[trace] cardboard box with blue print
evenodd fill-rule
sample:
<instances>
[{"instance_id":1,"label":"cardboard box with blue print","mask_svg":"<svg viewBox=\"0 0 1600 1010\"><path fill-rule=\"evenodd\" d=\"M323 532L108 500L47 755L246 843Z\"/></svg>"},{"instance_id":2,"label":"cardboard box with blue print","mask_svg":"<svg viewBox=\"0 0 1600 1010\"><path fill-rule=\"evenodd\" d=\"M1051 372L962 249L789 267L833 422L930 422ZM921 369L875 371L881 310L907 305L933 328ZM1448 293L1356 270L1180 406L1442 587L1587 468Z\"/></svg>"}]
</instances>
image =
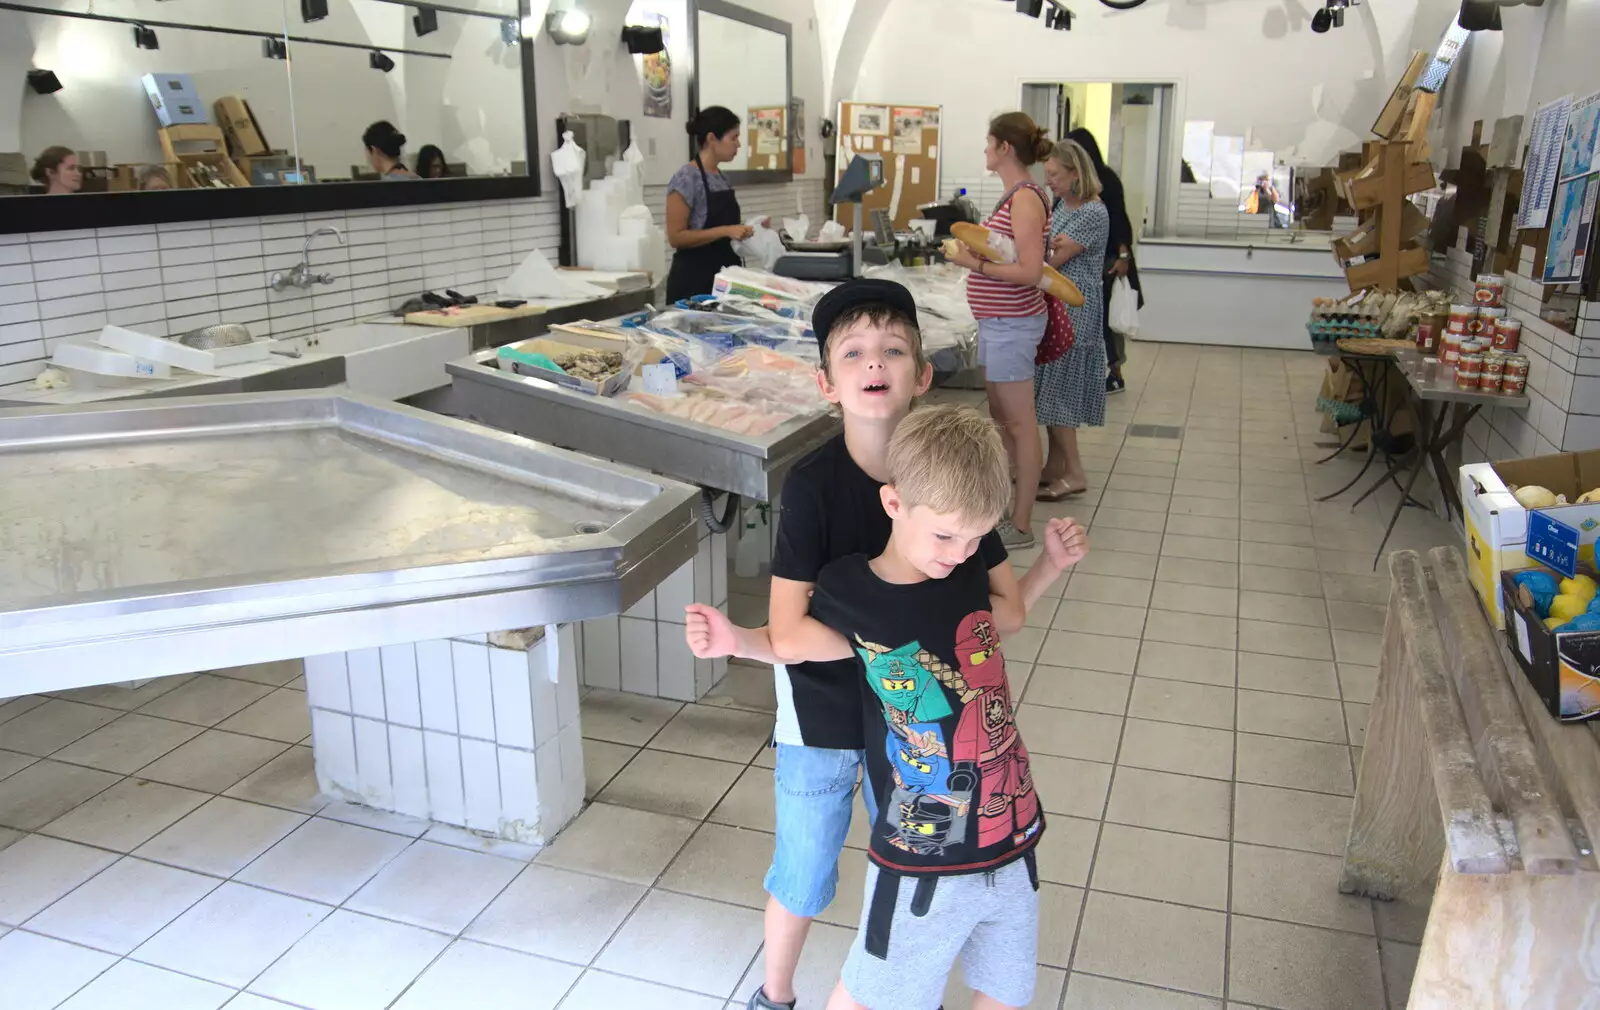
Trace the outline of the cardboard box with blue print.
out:
<instances>
[{"instance_id":1,"label":"cardboard box with blue print","mask_svg":"<svg viewBox=\"0 0 1600 1010\"><path fill-rule=\"evenodd\" d=\"M1508 644L1522 671L1552 716L1563 722L1583 721L1600 715L1600 597L1596 597L1596 581L1593 568L1577 571L1572 579L1542 564L1502 571L1499 579Z\"/></svg>"},{"instance_id":2,"label":"cardboard box with blue print","mask_svg":"<svg viewBox=\"0 0 1600 1010\"><path fill-rule=\"evenodd\" d=\"M1595 544L1600 535L1600 501L1581 501L1600 486L1600 449L1461 466L1459 473L1459 490L1464 509L1466 553L1471 581L1494 625L1504 623L1500 577L1503 571L1525 568L1531 563L1526 551L1530 507L1543 509L1550 517L1578 531L1578 563L1586 568L1595 566ZM1565 499L1565 503L1554 501L1555 495ZM1548 492L1552 499L1546 499L1540 492Z\"/></svg>"},{"instance_id":3,"label":"cardboard box with blue print","mask_svg":"<svg viewBox=\"0 0 1600 1010\"><path fill-rule=\"evenodd\" d=\"M157 74L147 74L142 78L143 86L161 125L167 127L185 124L208 124L208 113L190 76L186 74L161 73Z\"/></svg>"}]
</instances>

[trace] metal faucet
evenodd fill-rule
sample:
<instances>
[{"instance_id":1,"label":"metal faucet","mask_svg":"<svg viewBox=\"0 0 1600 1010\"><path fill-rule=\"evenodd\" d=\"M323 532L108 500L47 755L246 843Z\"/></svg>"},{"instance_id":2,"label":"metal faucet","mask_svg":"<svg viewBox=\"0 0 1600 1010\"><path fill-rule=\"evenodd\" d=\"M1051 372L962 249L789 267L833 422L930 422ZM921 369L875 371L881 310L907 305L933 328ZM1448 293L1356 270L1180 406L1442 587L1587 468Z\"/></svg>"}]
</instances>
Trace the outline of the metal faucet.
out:
<instances>
[{"instance_id":1,"label":"metal faucet","mask_svg":"<svg viewBox=\"0 0 1600 1010\"><path fill-rule=\"evenodd\" d=\"M329 234L335 236L341 246L345 244L344 234L336 227L324 226L317 229L307 237L303 246L300 262L287 273L277 271L270 277L269 285L273 291L282 291L289 287L308 289L319 283L324 284L332 284L335 279L332 273L314 273L311 268L309 257L309 249L314 239L320 235Z\"/></svg>"}]
</instances>

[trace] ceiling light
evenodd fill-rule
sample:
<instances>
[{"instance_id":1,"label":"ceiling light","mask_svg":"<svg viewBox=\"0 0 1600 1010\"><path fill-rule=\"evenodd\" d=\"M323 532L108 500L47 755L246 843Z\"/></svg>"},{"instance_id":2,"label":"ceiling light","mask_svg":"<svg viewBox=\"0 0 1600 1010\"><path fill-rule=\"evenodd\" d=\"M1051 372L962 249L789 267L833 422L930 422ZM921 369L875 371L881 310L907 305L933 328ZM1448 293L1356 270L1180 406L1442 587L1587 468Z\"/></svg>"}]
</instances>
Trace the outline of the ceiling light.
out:
<instances>
[{"instance_id":1,"label":"ceiling light","mask_svg":"<svg viewBox=\"0 0 1600 1010\"><path fill-rule=\"evenodd\" d=\"M1499 4L1477 0L1464 0L1458 14L1457 24L1463 29L1469 31L1503 31L1501 8Z\"/></svg>"},{"instance_id":2,"label":"ceiling light","mask_svg":"<svg viewBox=\"0 0 1600 1010\"><path fill-rule=\"evenodd\" d=\"M136 47L140 49L156 50L160 48L156 33L151 29L143 25L134 24L133 29L133 36Z\"/></svg>"},{"instance_id":3,"label":"ceiling light","mask_svg":"<svg viewBox=\"0 0 1600 1010\"><path fill-rule=\"evenodd\" d=\"M434 8L418 7L412 19L416 35L420 38L437 30L438 26L438 13Z\"/></svg>"},{"instance_id":4,"label":"ceiling light","mask_svg":"<svg viewBox=\"0 0 1600 1010\"><path fill-rule=\"evenodd\" d=\"M1044 0L1016 0L1015 5L1016 12L1031 17L1039 17L1042 12L1044 4Z\"/></svg>"},{"instance_id":5,"label":"ceiling light","mask_svg":"<svg viewBox=\"0 0 1600 1010\"><path fill-rule=\"evenodd\" d=\"M63 89L62 83L54 72L46 69L36 69L28 71L26 76L28 83L37 94L49 94L57 92Z\"/></svg>"},{"instance_id":6,"label":"ceiling light","mask_svg":"<svg viewBox=\"0 0 1600 1010\"><path fill-rule=\"evenodd\" d=\"M580 45L586 41L591 21L588 13L575 9L561 10L548 13L545 22L545 28L552 41L558 44Z\"/></svg>"},{"instance_id":7,"label":"ceiling light","mask_svg":"<svg viewBox=\"0 0 1600 1010\"><path fill-rule=\"evenodd\" d=\"M369 67L387 73L394 69L395 65L394 61L386 54L381 51L372 51L369 56Z\"/></svg>"},{"instance_id":8,"label":"ceiling light","mask_svg":"<svg viewBox=\"0 0 1600 1010\"><path fill-rule=\"evenodd\" d=\"M308 23L324 19L329 14L328 0L301 0L302 20Z\"/></svg>"},{"instance_id":9,"label":"ceiling light","mask_svg":"<svg viewBox=\"0 0 1600 1010\"><path fill-rule=\"evenodd\" d=\"M262 39L262 56L269 59L287 60L287 50L285 41L278 38L267 37Z\"/></svg>"},{"instance_id":10,"label":"ceiling light","mask_svg":"<svg viewBox=\"0 0 1600 1010\"><path fill-rule=\"evenodd\" d=\"M1051 6L1050 10L1045 13L1045 24L1047 28L1064 31L1070 31L1072 27L1072 21L1075 16L1070 10L1060 4L1058 0L1050 0Z\"/></svg>"}]
</instances>

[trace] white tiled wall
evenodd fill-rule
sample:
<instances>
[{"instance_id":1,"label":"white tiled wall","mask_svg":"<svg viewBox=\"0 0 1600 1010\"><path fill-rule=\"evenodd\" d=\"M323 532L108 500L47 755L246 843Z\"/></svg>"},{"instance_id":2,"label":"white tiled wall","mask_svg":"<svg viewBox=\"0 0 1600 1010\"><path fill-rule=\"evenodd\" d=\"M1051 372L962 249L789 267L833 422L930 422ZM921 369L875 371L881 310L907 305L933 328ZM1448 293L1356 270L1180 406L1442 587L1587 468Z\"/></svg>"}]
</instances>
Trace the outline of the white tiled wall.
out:
<instances>
[{"instance_id":1,"label":"white tiled wall","mask_svg":"<svg viewBox=\"0 0 1600 1010\"><path fill-rule=\"evenodd\" d=\"M529 650L499 649L479 636L310 657L304 661L320 790L379 808L456 825L519 842L543 843L581 809L584 779L578 704L582 641L572 626L552 627Z\"/></svg>"},{"instance_id":2,"label":"white tiled wall","mask_svg":"<svg viewBox=\"0 0 1600 1010\"><path fill-rule=\"evenodd\" d=\"M453 289L474 294L485 292L535 247L555 261L560 228L554 196L536 198L25 234L0 235L0 386L33 379L59 340L96 334L107 322L165 336L223 322L247 324L255 334L290 337L385 312L423 290ZM823 212L820 179L787 185L748 188L740 193L747 214L793 215L797 193L818 222ZM293 267L308 233L328 225L346 232L344 247L327 235L314 240L311 261L316 271L333 273L335 283L277 293L267 286L272 273ZM664 221L665 187L651 187L645 197L659 221Z\"/></svg>"}]
</instances>

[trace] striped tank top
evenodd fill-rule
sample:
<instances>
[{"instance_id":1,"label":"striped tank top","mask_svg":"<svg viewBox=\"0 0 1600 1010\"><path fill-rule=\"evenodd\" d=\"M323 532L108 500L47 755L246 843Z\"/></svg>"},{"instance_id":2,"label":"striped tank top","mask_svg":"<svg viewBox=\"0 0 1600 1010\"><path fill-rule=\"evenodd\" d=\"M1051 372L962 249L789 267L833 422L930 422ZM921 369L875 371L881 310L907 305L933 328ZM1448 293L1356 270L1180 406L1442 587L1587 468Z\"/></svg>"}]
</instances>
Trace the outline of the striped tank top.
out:
<instances>
[{"instance_id":1,"label":"striped tank top","mask_svg":"<svg viewBox=\"0 0 1600 1010\"><path fill-rule=\"evenodd\" d=\"M1047 312L1043 294L1038 288L1024 287L973 272L967 277L967 295L970 308L975 318L1019 318L1039 315ZM1026 191L1034 193L1039 199L1044 200L1044 193L1037 185L1025 183L1012 191L984 223L985 228L1015 240L1011 214L1012 204L1017 194ZM1044 215L1043 234L1048 237L1049 212Z\"/></svg>"}]
</instances>

